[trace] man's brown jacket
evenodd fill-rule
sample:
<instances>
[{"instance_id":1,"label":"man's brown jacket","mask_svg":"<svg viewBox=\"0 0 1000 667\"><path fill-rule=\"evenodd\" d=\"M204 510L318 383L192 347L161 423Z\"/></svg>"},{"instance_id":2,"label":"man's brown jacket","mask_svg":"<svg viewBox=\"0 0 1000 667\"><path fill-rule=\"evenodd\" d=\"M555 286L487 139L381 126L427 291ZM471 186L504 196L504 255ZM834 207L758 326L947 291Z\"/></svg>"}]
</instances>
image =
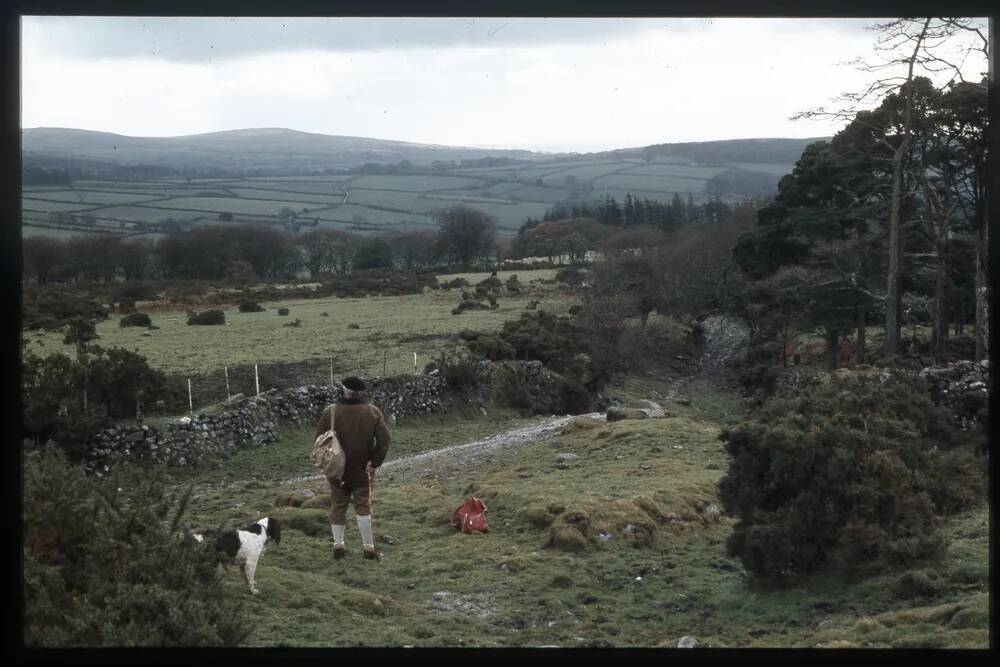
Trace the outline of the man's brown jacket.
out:
<instances>
[{"instance_id":1,"label":"man's brown jacket","mask_svg":"<svg viewBox=\"0 0 1000 667\"><path fill-rule=\"evenodd\" d=\"M352 487L367 485L366 467L370 461L375 469L382 464L387 454L390 441L390 434L380 410L363 399L342 399L324 409L317 427L316 437L329 429L332 413L335 433L346 456L345 472L343 478L345 486Z\"/></svg>"}]
</instances>

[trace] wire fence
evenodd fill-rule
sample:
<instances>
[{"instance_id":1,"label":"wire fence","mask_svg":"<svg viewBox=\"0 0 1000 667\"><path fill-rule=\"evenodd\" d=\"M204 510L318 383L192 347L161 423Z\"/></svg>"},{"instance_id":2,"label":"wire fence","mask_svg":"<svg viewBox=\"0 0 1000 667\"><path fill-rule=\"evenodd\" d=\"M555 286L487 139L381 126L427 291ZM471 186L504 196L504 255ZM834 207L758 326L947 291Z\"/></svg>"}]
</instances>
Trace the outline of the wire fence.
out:
<instances>
[{"instance_id":1,"label":"wire fence","mask_svg":"<svg viewBox=\"0 0 1000 667\"><path fill-rule=\"evenodd\" d=\"M422 372L427 363L434 358L432 354L396 349L381 349L374 347L351 354L289 362L226 365L214 370L198 374L175 374L187 393L183 401L183 408L191 413L227 401L236 396L255 396L272 389L281 390L306 385L333 385L345 377L353 375L365 378Z\"/></svg>"}]
</instances>

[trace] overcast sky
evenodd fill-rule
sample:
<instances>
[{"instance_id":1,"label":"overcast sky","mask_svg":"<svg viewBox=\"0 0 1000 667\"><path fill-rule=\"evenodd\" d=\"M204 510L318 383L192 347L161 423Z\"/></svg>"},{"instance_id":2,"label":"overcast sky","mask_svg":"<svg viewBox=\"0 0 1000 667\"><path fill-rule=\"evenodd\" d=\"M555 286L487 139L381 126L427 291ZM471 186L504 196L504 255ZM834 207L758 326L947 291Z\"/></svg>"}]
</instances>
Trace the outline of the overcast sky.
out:
<instances>
[{"instance_id":1,"label":"overcast sky","mask_svg":"<svg viewBox=\"0 0 1000 667\"><path fill-rule=\"evenodd\" d=\"M788 119L794 112L826 103L839 92L859 89L865 78L843 62L872 54L874 34L864 29L871 19L454 19L152 18L26 17L22 23L22 127L78 127L137 136L170 136L255 127L282 127L305 131L460 146L519 148L554 151L589 151L672 142L758 137L808 137L832 135L840 125Z\"/></svg>"}]
</instances>

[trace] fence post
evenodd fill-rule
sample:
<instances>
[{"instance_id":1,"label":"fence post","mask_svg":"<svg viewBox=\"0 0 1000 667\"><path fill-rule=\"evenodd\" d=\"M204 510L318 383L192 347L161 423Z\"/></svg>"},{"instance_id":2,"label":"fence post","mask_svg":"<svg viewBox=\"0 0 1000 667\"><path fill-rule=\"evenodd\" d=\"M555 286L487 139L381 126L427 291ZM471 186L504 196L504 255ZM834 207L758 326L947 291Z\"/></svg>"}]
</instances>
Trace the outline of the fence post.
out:
<instances>
[{"instance_id":1,"label":"fence post","mask_svg":"<svg viewBox=\"0 0 1000 667\"><path fill-rule=\"evenodd\" d=\"M231 400L230 383L228 373L228 367L224 365L225 378L227 394L227 402Z\"/></svg>"},{"instance_id":2,"label":"fence post","mask_svg":"<svg viewBox=\"0 0 1000 667\"><path fill-rule=\"evenodd\" d=\"M334 385L334 374L333 363L333 359L331 356L330 361L330 373L329 371L330 379L330 386L333 387Z\"/></svg>"},{"instance_id":3,"label":"fence post","mask_svg":"<svg viewBox=\"0 0 1000 667\"><path fill-rule=\"evenodd\" d=\"M193 416L193 404L192 389L191 380L189 377L187 381L188 386L189 402L189 413Z\"/></svg>"},{"instance_id":4,"label":"fence post","mask_svg":"<svg viewBox=\"0 0 1000 667\"><path fill-rule=\"evenodd\" d=\"M259 382L258 365L255 363L254 367L255 375L256 394L259 398L260 393Z\"/></svg>"},{"instance_id":5,"label":"fence post","mask_svg":"<svg viewBox=\"0 0 1000 667\"><path fill-rule=\"evenodd\" d=\"M387 373L386 374L387 366L387 353L384 349L383 354L383 377L385 377Z\"/></svg>"},{"instance_id":6,"label":"fence post","mask_svg":"<svg viewBox=\"0 0 1000 667\"><path fill-rule=\"evenodd\" d=\"M413 362L414 374L417 374L417 354L415 351L413 354Z\"/></svg>"}]
</instances>

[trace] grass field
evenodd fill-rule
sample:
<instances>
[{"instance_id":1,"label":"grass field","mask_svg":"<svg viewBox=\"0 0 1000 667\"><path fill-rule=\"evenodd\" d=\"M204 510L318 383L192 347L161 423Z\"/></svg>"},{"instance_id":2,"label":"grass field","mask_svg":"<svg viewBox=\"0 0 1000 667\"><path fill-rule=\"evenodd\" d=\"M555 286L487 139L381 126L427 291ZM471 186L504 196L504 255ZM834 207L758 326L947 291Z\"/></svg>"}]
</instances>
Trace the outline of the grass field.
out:
<instances>
[{"instance_id":1,"label":"grass field","mask_svg":"<svg viewBox=\"0 0 1000 667\"><path fill-rule=\"evenodd\" d=\"M160 328L145 336L145 328L119 327L117 316L97 324L100 345L123 347L143 354L154 367L170 372L201 373L236 364L269 363L333 357L336 365L362 370L367 374L382 374L384 354L388 374L413 372L413 353L417 352L419 369L442 351L461 346L456 334L463 329L498 330L506 320L517 318L531 300L541 301L539 308L562 314L577 300L548 287L534 287L517 296L500 296L498 309L450 314L460 299L460 290L428 291L422 295L358 298L330 298L263 302L265 313L240 313L235 306L225 308L225 326L188 326L183 306L149 311L154 325ZM62 345L62 333L28 334L32 349L39 353L72 352L71 346ZM552 272L517 272L523 283ZM278 316L278 307L289 307L289 316ZM283 326L300 319L299 327ZM136 307L143 311L142 301Z\"/></svg>"},{"instance_id":2,"label":"grass field","mask_svg":"<svg viewBox=\"0 0 1000 667\"><path fill-rule=\"evenodd\" d=\"M918 572L933 568L948 585L934 598L912 598L896 593L900 572L848 583L819 577L783 591L749 587L740 563L726 556L725 543L732 521L707 512L728 462L720 442L717 407L732 402L707 390L689 394L691 407L671 406L671 417L606 424L581 419L552 439L496 454L491 462L456 478L396 482L390 474L377 480L374 506L376 534L385 537L382 563L363 562L352 512L348 512L348 559L332 560L324 483L281 483L292 476L312 473L305 454L311 428L287 429L277 443L241 453L219 468L182 473L177 483L195 483L188 521L206 527L230 520L277 516L285 526L281 545L269 550L256 573L261 596L250 599L235 569L226 572L228 595L245 596L256 625L248 646L451 646L674 647L681 636L694 636L701 647L988 647L988 509L984 506L954 518L946 527L951 542L943 561L918 566ZM389 458L463 442L525 422L498 413L486 421L447 416L406 421L394 428ZM485 535L458 534L447 525L450 512L472 493L486 501L491 531ZM551 523L560 524L571 514L587 517L589 538L578 553L550 547ZM276 498L293 490L316 493L302 508L276 507ZM565 468L555 466L557 453L579 456Z\"/></svg>"}]
</instances>

